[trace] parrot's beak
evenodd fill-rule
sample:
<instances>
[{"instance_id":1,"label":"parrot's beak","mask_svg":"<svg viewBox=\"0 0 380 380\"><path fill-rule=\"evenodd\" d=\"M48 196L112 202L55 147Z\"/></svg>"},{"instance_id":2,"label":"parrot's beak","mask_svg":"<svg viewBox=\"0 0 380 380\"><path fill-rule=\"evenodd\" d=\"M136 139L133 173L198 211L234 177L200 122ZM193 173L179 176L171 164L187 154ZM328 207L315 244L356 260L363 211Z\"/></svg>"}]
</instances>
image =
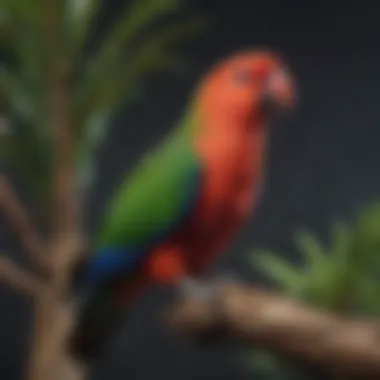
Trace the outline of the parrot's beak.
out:
<instances>
[{"instance_id":1,"label":"parrot's beak","mask_svg":"<svg viewBox=\"0 0 380 380\"><path fill-rule=\"evenodd\" d=\"M262 101L265 109L270 115L274 112L275 114L287 112L293 109L296 103L296 97L295 84L290 74L286 69L280 68L275 70L270 74L263 93L263 97Z\"/></svg>"}]
</instances>

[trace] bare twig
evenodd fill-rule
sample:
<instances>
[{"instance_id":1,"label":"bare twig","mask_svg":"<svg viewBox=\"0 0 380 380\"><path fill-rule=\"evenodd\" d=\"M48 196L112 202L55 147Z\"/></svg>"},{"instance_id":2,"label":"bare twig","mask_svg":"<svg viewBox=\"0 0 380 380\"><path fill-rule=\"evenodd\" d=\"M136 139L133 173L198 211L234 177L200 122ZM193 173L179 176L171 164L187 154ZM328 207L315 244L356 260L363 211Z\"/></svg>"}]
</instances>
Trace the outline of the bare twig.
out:
<instances>
[{"instance_id":1,"label":"bare twig","mask_svg":"<svg viewBox=\"0 0 380 380\"><path fill-rule=\"evenodd\" d=\"M203 302L199 300L185 299L174 306L169 315L169 321L172 326L195 337L200 337L213 331L219 331L219 336L234 338L247 341L256 346L269 349L287 356L292 356L318 366L333 374L341 376L357 376L361 379L380 379L380 324L374 321L356 320L337 316L333 314L312 309L293 300L286 299L248 286L238 285L229 285L221 290L220 297L212 303Z\"/></svg>"},{"instance_id":2,"label":"bare twig","mask_svg":"<svg viewBox=\"0 0 380 380\"><path fill-rule=\"evenodd\" d=\"M45 289L44 282L34 275L21 268L1 253L0 254L0 281L10 286L23 293L34 296L40 298L43 296Z\"/></svg>"},{"instance_id":3,"label":"bare twig","mask_svg":"<svg viewBox=\"0 0 380 380\"><path fill-rule=\"evenodd\" d=\"M19 237L23 246L27 253L29 253L34 263L37 264L40 269L47 270L48 268L48 264L44 241L30 218L28 210L24 206L14 191L10 183L4 174L0 174L0 207L4 215L15 230Z\"/></svg>"}]
</instances>

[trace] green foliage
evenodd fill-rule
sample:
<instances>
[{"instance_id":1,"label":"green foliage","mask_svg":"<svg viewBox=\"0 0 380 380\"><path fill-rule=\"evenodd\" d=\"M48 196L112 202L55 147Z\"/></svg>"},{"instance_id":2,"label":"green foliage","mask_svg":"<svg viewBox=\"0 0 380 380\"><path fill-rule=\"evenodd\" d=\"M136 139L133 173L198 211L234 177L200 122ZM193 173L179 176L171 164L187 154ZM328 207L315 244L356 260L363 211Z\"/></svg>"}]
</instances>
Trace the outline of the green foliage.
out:
<instances>
[{"instance_id":1,"label":"green foliage","mask_svg":"<svg viewBox=\"0 0 380 380\"><path fill-rule=\"evenodd\" d=\"M0 161L4 161L17 168L32 187L45 187L49 177L49 165L36 158L34 164L39 175L32 174L29 165L23 165L31 159L30 150L44 152L44 160L51 161L51 139L50 74L64 69L69 93L69 117L71 125L75 129L79 176L83 185L89 184L97 148L106 135L110 117L127 99L132 99L137 85L150 74L162 70L170 70L180 64L178 43L189 39L202 31L206 23L200 17L185 9L183 0L134 0L122 11L114 24L95 44L94 49L88 52L87 45L91 38L95 22L100 15L100 0L51 0L47 2L40 0L4 0L0 12L0 26L1 42L12 59L0 65L0 112L10 116L14 124L22 123L22 131L15 125L0 149ZM30 147L25 150L25 135L28 139ZM54 35L48 32L52 27L57 31Z\"/></svg>"},{"instance_id":2,"label":"green foliage","mask_svg":"<svg viewBox=\"0 0 380 380\"><path fill-rule=\"evenodd\" d=\"M8 167L14 172L23 173L22 179L24 183L29 185L32 193L37 199L44 197L49 186L49 177L51 158L50 145L46 143L43 136L39 134L27 124L19 122L7 133L0 137L0 150L2 159L6 162ZM17 155L16 152L23 152Z\"/></svg>"},{"instance_id":3,"label":"green foliage","mask_svg":"<svg viewBox=\"0 0 380 380\"><path fill-rule=\"evenodd\" d=\"M259 268L272 280L277 284L284 294L308 303L316 307L333 311L370 316L380 316L380 203L378 202L363 210L356 222L350 226L342 223L335 223L331 230L330 244L325 246L311 233L303 231L295 235L295 241L303 260L303 265L295 265L268 251L254 252L252 258L254 266ZM284 371L284 363L274 358L271 353L255 352L249 356L257 369L262 361L270 364L265 367L265 373L270 372L273 379L279 371Z\"/></svg>"},{"instance_id":4,"label":"green foliage","mask_svg":"<svg viewBox=\"0 0 380 380\"><path fill-rule=\"evenodd\" d=\"M342 223L337 223L332 227L330 245L325 247L311 234L306 231L296 234L296 242L304 260L304 267L295 266L270 253L259 254L254 253L254 262L289 295L307 302L315 306L335 311L347 311L366 314L372 314L375 309L380 311L380 287L373 288L372 279L379 275L380 267L380 204L376 203L364 211L359 217L356 223L350 227ZM368 300L362 290L362 286L370 292L378 291L378 300Z\"/></svg>"}]
</instances>

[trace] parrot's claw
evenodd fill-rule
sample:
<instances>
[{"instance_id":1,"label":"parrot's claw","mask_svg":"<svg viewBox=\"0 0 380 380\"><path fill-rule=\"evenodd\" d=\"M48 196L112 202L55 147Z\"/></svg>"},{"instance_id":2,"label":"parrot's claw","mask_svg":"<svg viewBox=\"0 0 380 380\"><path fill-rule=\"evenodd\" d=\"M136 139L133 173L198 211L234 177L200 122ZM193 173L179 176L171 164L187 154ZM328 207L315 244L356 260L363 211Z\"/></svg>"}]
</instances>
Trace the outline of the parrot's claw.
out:
<instances>
[{"instance_id":1,"label":"parrot's claw","mask_svg":"<svg viewBox=\"0 0 380 380\"><path fill-rule=\"evenodd\" d=\"M215 297L215 291L214 287L208 284L192 278L187 278L179 281L179 288L180 292L186 296L207 301Z\"/></svg>"},{"instance_id":2,"label":"parrot's claw","mask_svg":"<svg viewBox=\"0 0 380 380\"><path fill-rule=\"evenodd\" d=\"M232 272L226 272L216 276L215 280L214 280L217 285L218 286L222 285L222 286L226 285L231 284L241 283L245 281L243 279L239 274Z\"/></svg>"},{"instance_id":3,"label":"parrot's claw","mask_svg":"<svg viewBox=\"0 0 380 380\"><path fill-rule=\"evenodd\" d=\"M189 297L203 300L208 301L216 298L223 287L229 284L241 283L243 280L239 275L231 272L227 272L217 276L217 277L206 282L195 279L190 277L184 278L179 282L178 287L180 292L184 295Z\"/></svg>"},{"instance_id":4,"label":"parrot's claw","mask_svg":"<svg viewBox=\"0 0 380 380\"><path fill-rule=\"evenodd\" d=\"M226 286L235 284L244 283L244 282L243 278L239 275L235 273L231 272L226 272L219 275L215 276L211 283L213 288L213 292L215 295L219 294L222 289Z\"/></svg>"}]
</instances>

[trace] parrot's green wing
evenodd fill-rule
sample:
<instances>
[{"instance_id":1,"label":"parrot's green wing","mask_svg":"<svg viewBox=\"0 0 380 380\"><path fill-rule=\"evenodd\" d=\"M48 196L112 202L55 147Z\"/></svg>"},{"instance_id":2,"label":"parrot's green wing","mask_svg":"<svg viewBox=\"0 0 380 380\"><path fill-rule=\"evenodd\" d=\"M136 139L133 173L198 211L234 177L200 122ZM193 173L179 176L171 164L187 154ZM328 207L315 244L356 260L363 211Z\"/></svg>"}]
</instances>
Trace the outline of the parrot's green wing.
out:
<instances>
[{"instance_id":1,"label":"parrot's green wing","mask_svg":"<svg viewBox=\"0 0 380 380\"><path fill-rule=\"evenodd\" d=\"M192 140L187 133L173 133L169 139L143 158L142 160L123 183L110 203L98 241L98 247L124 247L130 250L148 247L164 237L177 227L191 210L193 205L196 200L199 187L201 166L195 154L192 144Z\"/></svg>"}]
</instances>

